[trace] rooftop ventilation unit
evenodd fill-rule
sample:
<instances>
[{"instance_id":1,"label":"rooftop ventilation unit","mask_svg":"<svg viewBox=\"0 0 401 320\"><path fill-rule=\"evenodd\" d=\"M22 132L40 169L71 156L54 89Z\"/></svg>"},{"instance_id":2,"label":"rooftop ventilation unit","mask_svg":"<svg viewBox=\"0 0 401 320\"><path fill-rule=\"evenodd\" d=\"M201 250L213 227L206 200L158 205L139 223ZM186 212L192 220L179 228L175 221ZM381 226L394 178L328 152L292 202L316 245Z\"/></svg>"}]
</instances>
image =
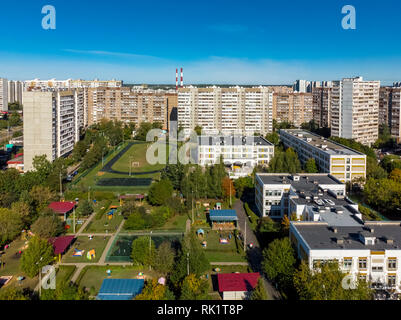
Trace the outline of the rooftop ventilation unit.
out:
<instances>
[{"instance_id":1,"label":"rooftop ventilation unit","mask_svg":"<svg viewBox=\"0 0 401 320\"><path fill-rule=\"evenodd\" d=\"M337 244L344 244L344 240L339 238L337 238L336 241Z\"/></svg>"},{"instance_id":2,"label":"rooftop ventilation unit","mask_svg":"<svg viewBox=\"0 0 401 320\"><path fill-rule=\"evenodd\" d=\"M333 233L338 233L338 229L335 227L332 228Z\"/></svg>"},{"instance_id":3,"label":"rooftop ventilation unit","mask_svg":"<svg viewBox=\"0 0 401 320\"><path fill-rule=\"evenodd\" d=\"M389 238L385 238L386 245L387 244L394 244L394 240Z\"/></svg>"},{"instance_id":4,"label":"rooftop ventilation unit","mask_svg":"<svg viewBox=\"0 0 401 320\"><path fill-rule=\"evenodd\" d=\"M343 214L344 212L345 211L341 208L337 208L336 211L337 214Z\"/></svg>"},{"instance_id":5,"label":"rooftop ventilation unit","mask_svg":"<svg viewBox=\"0 0 401 320\"><path fill-rule=\"evenodd\" d=\"M300 181L300 176L296 175L293 175L292 179L293 177L293 181Z\"/></svg>"}]
</instances>

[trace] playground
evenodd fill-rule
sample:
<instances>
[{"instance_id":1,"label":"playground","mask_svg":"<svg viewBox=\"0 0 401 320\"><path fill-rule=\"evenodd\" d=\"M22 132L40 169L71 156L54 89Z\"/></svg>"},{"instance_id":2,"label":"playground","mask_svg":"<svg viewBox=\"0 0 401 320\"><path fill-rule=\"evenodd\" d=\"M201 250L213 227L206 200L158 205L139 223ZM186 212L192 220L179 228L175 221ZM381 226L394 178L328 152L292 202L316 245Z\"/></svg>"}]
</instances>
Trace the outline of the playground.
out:
<instances>
[{"instance_id":1,"label":"playground","mask_svg":"<svg viewBox=\"0 0 401 320\"><path fill-rule=\"evenodd\" d=\"M236 240L233 231L219 231L211 230L206 228L202 230L204 231L203 236L199 229L196 231L200 246L205 250L206 257L208 258L209 262L223 262L227 261L234 262L246 262L246 257L241 244L240 245L240 240Z\"/></svg>"},{"instance_id":2,"label":"playground","mask_svg":"<svg viewBox=\"0 0 401 320\"><path fill-rule=\"evenodd\" d=\"M110 278L115 279L134 279L138 278L141 272L145 278L152 277L152 278L157 275L153 272L148 270L148 268L144 269L142 267L132 266L88 266L83 269L78 279L77 283L81 286L86 288L90 290L92 295L96 295L99 291L102 283L104 279ZM110 276L108 275L107 271L111 271Z\"/></svg>"},{"instance_id":3,"label":"playground","mask_svg":"<svg viewBox=\"0 0 401 320\"><path fill-rule=\"evenodd\" d=\"M113 212L112 211L114 210L108 209L101 217L100 219L94 219L89 223L84 232L87 233L114 233L117 229L123 220L123 216L120 214L118 210Z\"/></svg>"},{"instance_id":4,"label":"playground","mask_svg":"<svg viewBox=\"0 0 401 320\"><path fill-rule=\"evenodd\" d=\"M98 262L106 246L110 236L97 236L95 235L91 237L87 236L82 236L78 237L71 247L69 251L64 255L62 259L62 263L93 263Z\"/></svg>"}]
</instances>

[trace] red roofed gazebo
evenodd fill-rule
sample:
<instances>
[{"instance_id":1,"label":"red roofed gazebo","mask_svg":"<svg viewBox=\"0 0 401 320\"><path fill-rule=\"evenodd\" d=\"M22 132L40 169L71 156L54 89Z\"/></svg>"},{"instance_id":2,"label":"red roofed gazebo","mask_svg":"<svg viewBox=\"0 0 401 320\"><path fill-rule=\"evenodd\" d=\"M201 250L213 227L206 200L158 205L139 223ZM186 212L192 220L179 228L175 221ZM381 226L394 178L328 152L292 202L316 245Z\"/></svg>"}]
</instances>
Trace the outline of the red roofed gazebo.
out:
<instances>
[{"instance_id":1,"label":"red roofed gazebo","mask_svg":"<svg viewBox=\"0 0 401 320\"><path fill-rule=\"evenodd\" d=\"M260 274L258 273L231 273L227 274L217 274L219 291L223 296L223 300L241 300L247 297L247 296L257 285Z\"/></svg>"},{"instance_id":2,"label":"red roofed gazebo","mask_svg":"<svg viewBox=\"0 0 401 320\"><path fill-rule=\"evenodd\" d=\"M65 222L67 218L67 215L71 213L74 209L76 205L76 202L72 201L73 202L52 202L48 207L60 215L63 215L64 219Z\"/></svg>"},{"instance_id":3,"label":"red roofed gazebo","mask_svg":"<svg viewBox=\"0 0 401 320\"><path fill-rule=\"evenodd\" d=\"M59 260L61 260L61 255L65 253L68 249L73 241L75 237L76 236L61 236L63 237L51 238L48 240L51 245L52 243L52 245L54 249L54 254L59 256Z\"/></svg>"}]
</instances>

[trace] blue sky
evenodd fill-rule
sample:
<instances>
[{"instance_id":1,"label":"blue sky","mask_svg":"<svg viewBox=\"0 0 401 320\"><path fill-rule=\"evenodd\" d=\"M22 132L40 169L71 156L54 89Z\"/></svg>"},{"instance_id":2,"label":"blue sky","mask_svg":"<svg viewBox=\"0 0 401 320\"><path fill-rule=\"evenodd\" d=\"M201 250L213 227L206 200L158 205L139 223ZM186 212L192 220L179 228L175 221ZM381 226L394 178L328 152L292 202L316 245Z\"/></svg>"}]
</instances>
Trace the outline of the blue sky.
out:
<instances>
[{"instance_id":1,"label":"blue sky","mask_svg":"<svg viewBox=\"0 0 401 320\"><path fill-rule=\"evenodd\" d=\"M401 80L401 1L395 0L302 0L275 1L259 0L170 1L102 0L93 1L85 0L23 0L17 1L3 0L0 16L0 77L23 80L33 78L116 78L131 83L175 83L175 68L184 67L185 83L288 84L296 79L329 80L358 75L387 84ZM342 6L352 4L356 10L356 30L345 30L341 28ZM56 30L44 30L41 26L43 6L49 4L56 8Z\"/></svg>"}]
</instances>

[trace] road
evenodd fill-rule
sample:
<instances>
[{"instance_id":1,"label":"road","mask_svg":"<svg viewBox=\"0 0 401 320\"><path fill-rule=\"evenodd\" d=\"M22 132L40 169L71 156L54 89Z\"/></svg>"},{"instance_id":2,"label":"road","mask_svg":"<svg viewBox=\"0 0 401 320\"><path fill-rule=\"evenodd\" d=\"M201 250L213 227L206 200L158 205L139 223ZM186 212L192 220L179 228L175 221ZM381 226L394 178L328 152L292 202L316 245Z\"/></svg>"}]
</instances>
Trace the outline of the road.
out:
<instances>
[{"instance_id":1,"label":"road","mask_svg":"<svg viewBox=\"0 0 401 320\"><path fill-rule=\"evenodd\" d=\"M275 288L273 284L267 279L262 271L261 263L263 258L261 249L257 238L250 225L250 222L248 218L244 209L244 205L242 201L238 200L233 207L236 210L238 218L238 224L239 228L243 235L244 235L246 231L246 244L248 256L248 260L254 272L259 272L263 278L265 287L268 294L272 299L277 300L281 299L281 295ZM251 243L254 245L253 249L249 249L248 245Z\"/></svg>"}]
</instances>

